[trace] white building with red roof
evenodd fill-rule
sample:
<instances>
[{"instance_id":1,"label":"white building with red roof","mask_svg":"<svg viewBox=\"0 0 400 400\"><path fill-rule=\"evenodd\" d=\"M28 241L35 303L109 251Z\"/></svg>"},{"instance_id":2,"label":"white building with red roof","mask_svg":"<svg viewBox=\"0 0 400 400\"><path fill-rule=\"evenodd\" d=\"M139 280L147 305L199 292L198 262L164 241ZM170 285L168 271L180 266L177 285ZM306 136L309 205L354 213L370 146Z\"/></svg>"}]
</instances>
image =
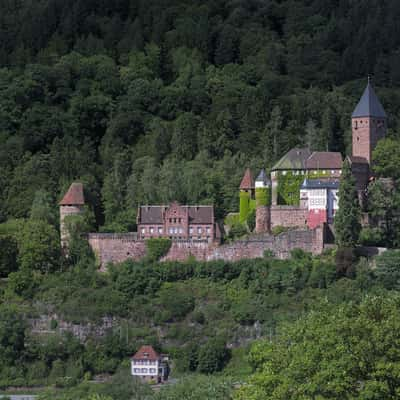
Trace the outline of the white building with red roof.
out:
<instances>
[{"instance_id":1,"label":"white building with red roof","mask_svg":"<svg viewBox=\"0 0 400 400\"><path fill-rule=\"evenodd\" d=\"M168 359L167 357L156 352L152 346L143 346L131 357L131 375L145 381L154 381L159 383L167 380L169 373Z\"/></svg>"}]
</instances>

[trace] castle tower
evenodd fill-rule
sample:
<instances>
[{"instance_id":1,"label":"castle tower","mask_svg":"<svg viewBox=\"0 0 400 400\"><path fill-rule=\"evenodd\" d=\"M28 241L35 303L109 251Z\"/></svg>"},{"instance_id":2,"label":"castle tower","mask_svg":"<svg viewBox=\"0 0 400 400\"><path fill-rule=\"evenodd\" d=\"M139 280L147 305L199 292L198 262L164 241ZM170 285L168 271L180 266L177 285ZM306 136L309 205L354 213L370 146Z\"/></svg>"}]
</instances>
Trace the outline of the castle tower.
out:
<instances>
[{"instance_id":1,"label":"castle tower","mask_svg":"<svg viewBox=\"0 0 400 400\"><path fill-rule=\"evenodd\" d=\"M255 204L254 195L254 182L252 174L249 168L247 168L243 178L240 185L240 215L239 219L241 223L245 222L250 211L254 208Z\"/></svg>"},{"instance_id":2,"label":"castle tower","mask_svg":"<svg viewBox=\"0 0 400 400\"><path fill-rule=\"evenodd\" d=\"M271 202L271 182L268 178L266 174L264 168L260 173L255 182L255 188L256 210L256 233L262 233L269 232L271 228L271 214L270 210Z\"/></svg>"},{"instance_id":3,"label":"castle tower","mask_svg":"<svg viewBox=\"0 0 400 400\"><path fill-rule=\"evenodd\" d=\"M352 153L353 157L361 157L367 160L370 165L372 158L372 153L376 146L378 141L385 137L387 126L387 117L385 112L368 79L368 83L361 98L352 115Z\"/></svg>"},{"instance_id":4,"label":"castle tower","mask_svg":"<svg viewBox=\"0 0 400 400\"><path fill-rule=\"evenodd\" d=\"M65 223L65 218L69 216L81 214L83 212L85 203L84 197L83 184L75 182L71 184L69 189L59 204L60 208L60 222L61 244L62 249L66 249L68 245L69 236L66 224Z\"/></svg>"}]
</instances>

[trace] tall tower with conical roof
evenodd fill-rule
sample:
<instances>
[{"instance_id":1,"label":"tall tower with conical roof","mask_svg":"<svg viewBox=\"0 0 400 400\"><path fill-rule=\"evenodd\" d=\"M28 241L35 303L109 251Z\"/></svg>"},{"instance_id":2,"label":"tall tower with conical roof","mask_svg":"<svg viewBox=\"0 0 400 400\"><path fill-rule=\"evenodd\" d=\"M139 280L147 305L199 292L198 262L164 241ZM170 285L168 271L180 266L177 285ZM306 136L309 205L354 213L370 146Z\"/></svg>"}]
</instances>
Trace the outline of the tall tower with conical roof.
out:
<instances>
[{"instance_id":1,"label":"tall tower with conical roof","mask_svg":"<svg viewBox=\"0 0 400 400\"><path fill-rule=\"evenodd\" d=\"M254 182L251 170L247 168L244 175L240 185L240 212L239 221L243 224L245 222L251 210L255 204L254 195Z\"/></svg>"},{"instance_id":2,"label":"tall tower with conical roof","mask_svg":"<svg viewBox=\"0 0 400 400\"><path fill-rule=\"evenodd\" d=\"M387 117L382 105L375 93L372 87L369 78L368 83L361 98L352 115L352 153L353 157L360 157L366 159L369 164L371 164L372 158L372 153L376 146L378 141L386 136L387 122Z\"/></svg>"}]
</instances>

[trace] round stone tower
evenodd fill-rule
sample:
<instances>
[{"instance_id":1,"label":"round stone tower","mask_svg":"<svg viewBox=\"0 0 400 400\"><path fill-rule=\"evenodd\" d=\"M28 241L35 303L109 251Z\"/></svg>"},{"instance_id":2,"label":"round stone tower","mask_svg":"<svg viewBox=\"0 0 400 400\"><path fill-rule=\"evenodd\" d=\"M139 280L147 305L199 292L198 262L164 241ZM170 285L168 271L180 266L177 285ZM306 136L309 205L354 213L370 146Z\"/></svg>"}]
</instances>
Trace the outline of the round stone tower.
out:
<instances>
[{"instance_id":1,"label":"round stone tower","mask_svg":"<svg viewBox=\"0 0 400 400\"><path fill-rule=\"evenodd\" d=\"M83 185L82 183L75 182L71 184L69 189L59 204L60 208L60 223L61 245L62 249L67 249L68 247L69 235L67 227L65 222L65 218L69 216L81 214L84 210L84 205L85 205Z\"/></svg>"}]
</instances>

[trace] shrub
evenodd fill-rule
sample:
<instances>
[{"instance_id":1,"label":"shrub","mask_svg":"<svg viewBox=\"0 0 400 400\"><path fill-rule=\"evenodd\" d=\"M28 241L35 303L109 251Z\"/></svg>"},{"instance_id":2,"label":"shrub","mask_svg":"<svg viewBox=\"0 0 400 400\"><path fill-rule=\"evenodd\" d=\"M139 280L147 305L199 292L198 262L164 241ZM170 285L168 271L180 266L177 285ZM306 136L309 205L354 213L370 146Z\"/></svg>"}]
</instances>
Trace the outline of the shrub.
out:
<instances>
[{"instance_id":1,"label":"shrub","mask_svg":"<svg viewBox=\"0 0 400 400\"><path fill-rule=\"evenodd\" d=\"M247 224L248 227L250 232L253 232L255 228L256 224L256 212L254 209L249 212L249 213L246 220Z\"/></svg>"},{"instance_id":2,"label":"shrub","mask_svg":"<svg viewBox=\"0 0 400 400\"><path fill-rule=\"evenodd\" d=\"M5 236L0 236L0 277L7 277L10 272L16 271L18 267L17 262L17 257L18 253L17 242L14 237L9 235Z\"/></svg>"},{"instance_id":3,"label":"shrub","mask_svg":"<svg viewBox=\"0 0 400 400\"><path fill-rule=\"evenodd\" d=\"M272 233L275 237L276 236L282 233L287 232L290 228L278 225L278 226L273 227L272 229Z\"/></svg>"},{"instance_id":4,"label":"shrub","mask_svg":"<svg viewBox=\"0 0 400 400\"><path fill-rule=\"evenodd\" d=\"M226 347L226 342L220 339L211 339L204 345L200 348L198 356L198 371L202 373L208 374L212 374L216 372L221 371L226 364L230 357L230 351Z\"/></svg>"},{"instance_id":5,"label":"shrub","mask_svg":"<svg viewBox=\"0 0 400 400\"><path fill-rule=\"evenodd\" d=\"M365 246L379 246L383 244L384 242L384 232L379 228L363 228L360 233L360 243Z\"/></svg>"},{"instance_id":6,"label":"shrub","mask_svg":"<svg viewBox=\"0 0 400 400\"><path fill-rule=\"evenodd\" d=\"M150 260L156 261L158 260L167 254L170 248L172 243L170 239L166 238L154 238L146 240L147 255Z\"/></svg>"},{"instance_id":7,"label":"shrub","mask_svg":"<svg viewBox=\"0 0 400 400\"><path fill-rule=\"evenodd\" d=\"M236 224L234 225L233 225L229 232L229 237L230 239L234 239L242 237L248 233L247 229L246 228L243 224Z\"/></svg>"},{"instance_id":8,"label":"shrub","mask_svg":"<svg viewBox=\"0 0 400 400\"><path fill-rule=\"evenodd\" d=\"M400 250L390 250L386 251L376 258L376 268L374 271L374 273L377 278L378 282L382 284L385 288L390 289L400 290Z\"/></svg>"}]
</instances>

